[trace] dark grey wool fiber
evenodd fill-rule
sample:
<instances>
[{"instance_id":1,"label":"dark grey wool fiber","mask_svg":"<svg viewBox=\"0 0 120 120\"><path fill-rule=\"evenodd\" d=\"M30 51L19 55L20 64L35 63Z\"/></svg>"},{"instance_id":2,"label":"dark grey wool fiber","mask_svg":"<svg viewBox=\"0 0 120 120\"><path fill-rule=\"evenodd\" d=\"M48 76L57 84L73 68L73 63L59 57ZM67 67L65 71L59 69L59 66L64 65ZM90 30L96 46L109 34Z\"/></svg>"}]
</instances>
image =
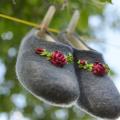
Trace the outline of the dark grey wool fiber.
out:
<instances>
[{"instance_id":1,"label":"dark grey wool fiber","mask_svg":"<svg viewBox=\"0 0 120 120\"><path fill-rule=\"evenodd\" d=\"M80 69L77 64L75 60L74 66L75 65L76 74L77 76L80 88L80 96L77 102L77 105L84 109L86 111L96 116L109 119L114 119L120 116L120 95L116 87L113 82L108 75L102 76L97 76L92 73L85 70L80 70ZM77 59L84 59L88 61L88 63L93 63L97 60L102 63L104 64L105 63L101 54L95 51L90 51L80 50L74 49L74 57L75 57L77 61Z\"/></svg>"},{"instance_id":2,"label":"dark grey wool fiber","mask_svg":"<svg viewBox=\"0 0 120 120\"><path fill-rule=\"evenodd\" d=\"M38 48L42 48L46 49L51 52L54 51L58 50L62 52L66 55L69 53L73 54L73 51L71 47L60 43L47 41L44 39L36 37L36 33L35 35L36 30L33 30L25 36L21 43L17 59L16 68L17 77L24 87L34 95L40 99L54 105L61 106L68 106L75 102L79 96L80 94L78 82L75 74L74 65L72 64L67 64L62 68L55 66L49 62L46 58L39 55L35 53L35 49Z\"/></svg>"}]
</instances>

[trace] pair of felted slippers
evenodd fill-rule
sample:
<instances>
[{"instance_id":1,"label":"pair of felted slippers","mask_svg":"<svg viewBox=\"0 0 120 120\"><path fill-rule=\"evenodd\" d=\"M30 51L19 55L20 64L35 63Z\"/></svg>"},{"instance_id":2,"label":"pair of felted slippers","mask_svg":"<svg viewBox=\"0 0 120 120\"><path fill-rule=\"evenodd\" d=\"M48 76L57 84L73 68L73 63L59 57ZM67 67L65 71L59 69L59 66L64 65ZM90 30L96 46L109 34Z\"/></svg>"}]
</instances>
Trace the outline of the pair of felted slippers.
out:
<instances>
[{"instance_id":1,"label":"pair of felted slippers","mask_svg":"<svg viewBox=\"0 0 120 120\"><path fill-rule=\"evenodd\" d=\"M81 42L78 36L73 33L66 32L60 33L57 40L47 32L40 31L33 29L30 33L29 32L22 41L19 51L16 66L16 70L17 76L19 80L23 85L29 91L38 98L47 102L53 105L62 106L67 107L75 104L86 111L98 117L106 118L110 119L117 118L120 114L120 97L117 89L111 79L107 75L103 66L105 64L102 55L96 51L91 49ZM51 12L54 11L54 7L49 8L49 13L53 13ZM91 66L94 62L94 71L91 71ZM47 17L43 20L45 21ZM80 49L76 49L76 47Z\"/></svg>"}]
</instances>

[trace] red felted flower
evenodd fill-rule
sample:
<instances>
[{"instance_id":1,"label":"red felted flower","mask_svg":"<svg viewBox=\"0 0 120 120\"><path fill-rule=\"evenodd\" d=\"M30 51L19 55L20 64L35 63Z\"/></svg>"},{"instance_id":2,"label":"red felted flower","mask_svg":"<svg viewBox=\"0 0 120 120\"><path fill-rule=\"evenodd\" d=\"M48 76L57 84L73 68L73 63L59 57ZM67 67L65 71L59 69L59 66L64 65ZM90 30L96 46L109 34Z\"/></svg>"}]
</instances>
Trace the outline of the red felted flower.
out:
<instances>
[{"instance_id":1,"label":"red felted flower","mask_svg":"<svg viewBox=\"0 0 120 120\"><path fill-rule=\"evenodd\" d=\"M96 62L93 64L92 71L95 75L102 76L106 74L106 67L102 64L98 62Z\"/></svg>"},{"instance_id":2,"label":"red felted flower","mask_svg":"<svg viewBox=\"0 0 120 120\"><path fill-rule=\"evenodd\" d=\"M80 64L82 65L86 65L86 61L84 60L80 60Z\"/></svg>"},{"instance_id":3,"label":"red felted flower","mask_svg":"<svg viewBox=\"0 0 120 120\"><path fill-rule=\"evenodd\" d=\"M51 60L50 58L51 63L57 66L62 67L67 63L67 61L64 54L62 52L58 51L54 51L51 56Z\"/></svg>"},{"instance_id":4,"label":"red felted flower","mask_svg":"<svg viewBox=\"0 0 120 120\"><path fill-rule=\"evenodd\" d=\"M42 48L36 48L35 51L37 54L40 54L44 52L46 50Z\"/></svg>"}]
</instances>

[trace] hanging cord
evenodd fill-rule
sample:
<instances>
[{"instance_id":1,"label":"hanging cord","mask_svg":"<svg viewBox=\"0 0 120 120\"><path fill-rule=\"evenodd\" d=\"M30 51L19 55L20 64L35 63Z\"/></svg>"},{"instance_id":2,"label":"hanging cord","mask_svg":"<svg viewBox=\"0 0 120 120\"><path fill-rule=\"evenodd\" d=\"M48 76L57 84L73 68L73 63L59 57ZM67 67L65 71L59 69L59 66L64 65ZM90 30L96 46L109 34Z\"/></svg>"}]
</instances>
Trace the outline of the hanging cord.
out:
<instances>
[{"instance_id":1,"label":"hanging cord","mask_svg":"<svg viewBox=\"0 0 120 120\"><path fill-rule=\"evenodd\" d=\"M38 29L42 28L41 27L41 26L35 23L24 20L17 18L6 15L2 14L0 14L0 17L3 18L13 21L24 24L29 26L34 27ZM59 33L60 31L56 29L50 28L48 28L48 31L55 33ZM108 44L111 46L116 47L116 46L112 44ZM119 47L118 45L117 47Z\"/></svg>"},{"instance_id":2,"label":"hanging cord","mask_svg":"<svg viewBox=\"0 0 120 120\"><path fill-rule=\"evenodd\" d=\"M0 17L3 18L13 21L24 24L29 26L34 27L38 29L42 28L40 27L42 26L35 23L24 20L17 18L6 15L2 14L0 14ZM55 33L59 33L59 30L57 30L52 28L48 28L48 31Z\"/></svg>"}]
</instances>

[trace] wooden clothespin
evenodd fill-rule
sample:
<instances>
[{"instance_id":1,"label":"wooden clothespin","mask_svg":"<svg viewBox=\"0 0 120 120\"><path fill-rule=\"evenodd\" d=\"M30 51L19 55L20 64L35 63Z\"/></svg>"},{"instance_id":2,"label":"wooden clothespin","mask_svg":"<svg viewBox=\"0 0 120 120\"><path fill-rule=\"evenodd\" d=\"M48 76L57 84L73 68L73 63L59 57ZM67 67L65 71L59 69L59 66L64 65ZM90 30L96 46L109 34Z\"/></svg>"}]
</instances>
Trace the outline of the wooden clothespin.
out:
<instances>
[{"instance_id":1,"label":"wooden clothespin","mask_svg":"<svg viewBox=\"0 0 120 120\"><path fill-rule=\"evenodd\" d=\"M41 36L43 36L45 32L46 32L51 21L54 15L56 10L54 6L50 6L47 13L46 14L41 24L40 25L40 31L36 34L39 36L43 35Z\"/></svg>"},{"instance_id":2,"label":"wooden clothespin","mask_svg":"<svg viewBox=\"0 0 120 120\"><path fill-rule=\"evenodd\" d=\"M79 49L81 49L88 50L88 49L80 40L79 36L75 36L77 35L73 34L74 32L80 17L80 14L78 10L74 10L76 11L74 12L70 22L66 30L67 34L67 35L69 39L68 39L73 46Z\"/></svg>"}]
</instances>

